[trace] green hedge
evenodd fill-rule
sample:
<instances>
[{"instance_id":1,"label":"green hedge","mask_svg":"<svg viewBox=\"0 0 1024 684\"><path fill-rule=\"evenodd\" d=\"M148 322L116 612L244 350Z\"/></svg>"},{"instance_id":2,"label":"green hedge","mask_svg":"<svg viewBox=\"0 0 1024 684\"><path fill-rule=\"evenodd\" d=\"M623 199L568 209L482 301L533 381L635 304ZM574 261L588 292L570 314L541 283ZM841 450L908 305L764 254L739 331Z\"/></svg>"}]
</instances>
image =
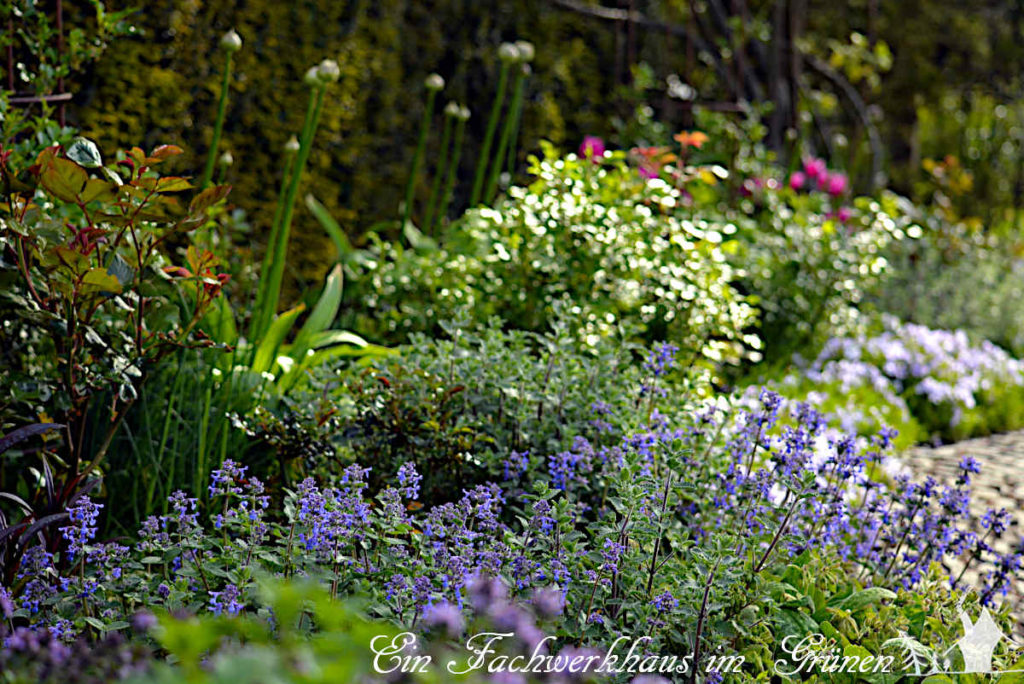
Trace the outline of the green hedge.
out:
<instances>
[{"instance_id":1,"label":"green hedge","mask_svg":"<svg viewBox=\"0 0 1024 684\"><path fill-rule=\"evenodd\" d=\"M254 2L151 0L135 18L143 37L117 42L78 86L72 117L103 149L174 142L190 151L177 170L199 174L209 144L223 58L217 43L223 32L234 26L245 41L236 57L234 81L222 146L232 151L235 161L226 179L237 187L231 200L248 210L259 240L266 234L279 181L280 152L287 138L300 129L307 95L300 79L307 68L327 56L338 60L344 73L328 102L309 167L312 179L307 185L353 236L380 220L396 218L423 104L422 78L435 69L449 81L437 110L450 98L465 102L473 109L463 156L462 193L466 193L496 82L496 47L504 40L529 39L538 46L522 130L522 150L542 137L574 149L583 133L609 134L615 76L607 58L615 53L615 35L607 24L555 8L544 0L467 2L452 0L423 3L392 0L369 2ZM305 211L300 209L292 245L293 263L302 279L319 280L333 251L322 231ZM439 135L432 136L418 190L420 212L425 201Z\"/></svg>"}]
</instances>

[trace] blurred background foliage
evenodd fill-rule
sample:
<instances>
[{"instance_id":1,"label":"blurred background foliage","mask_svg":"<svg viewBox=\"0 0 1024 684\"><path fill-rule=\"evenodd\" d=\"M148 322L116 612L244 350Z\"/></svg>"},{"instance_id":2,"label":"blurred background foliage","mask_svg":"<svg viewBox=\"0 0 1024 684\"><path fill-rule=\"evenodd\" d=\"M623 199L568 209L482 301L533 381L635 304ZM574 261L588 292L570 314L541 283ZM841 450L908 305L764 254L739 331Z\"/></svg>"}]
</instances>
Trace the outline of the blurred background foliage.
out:
<instances>
[{"instance_id":1,"label":"blurred background foliage","mask_svg":"<svg viewBox=\"0 0 1024 684\"><path fill-rule=\"evenodd\" d=\"M588 133L625 145L646 143L637 116L678 128L690 124L694 102L730 110L739 101L771 102L766 143L786 161L815 152L848 171L859 191L885 184L916 199L937 199L957 214L1015 226L1024 182L1021 149L1024 127L1018 99L1024 2L974 1L952 5L940 0L862 0L840 4L808 0L634 0L606 5L583 0L523 0L248 3L153 0L134 16L138 37L117 41L98 64L78 78L69 120L106 148L177 140L193 155L180 164L197 170L209 144L219 82L218 37L233 26L246 40L238 55L223 145L236 159L226 178L238 189L233 197L250 215L258 243L269 222L282 146L301 126L304 69L325 54L338 58L344 74L324 112L320 141L310 160L310 188L354 239L382 220L395 218L423 105L422 78L434 70L448 80L443 98L468 104L471 110L462 178L472 172L498 70L495 47L505 40L528 39L538 46L521 127L521 150L535 149L540 138L571 149ZM292 292L319 281L327 267L327 237L306 212L297 217L295 246L305 259L289 266ZM438 136L430 136L417 198L427 195ZM469 193L466 182L456 189L456 211Z\"/></svg>"}]
</instances>

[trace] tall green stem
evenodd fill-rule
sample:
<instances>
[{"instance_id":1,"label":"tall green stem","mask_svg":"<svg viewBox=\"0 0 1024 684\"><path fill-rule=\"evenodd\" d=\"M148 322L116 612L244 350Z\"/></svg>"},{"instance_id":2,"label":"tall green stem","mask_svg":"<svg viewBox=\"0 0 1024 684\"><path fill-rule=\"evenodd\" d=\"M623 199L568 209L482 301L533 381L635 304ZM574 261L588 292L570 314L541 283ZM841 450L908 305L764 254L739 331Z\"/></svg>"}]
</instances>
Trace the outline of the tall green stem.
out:
<instances>
[{"instance_id":1,"label":"tall green stem","mask_svg":"<svg viewBox=\"0 0 1024 684\"><path fill-rule=\"evenodd\" d=\"M274 260L274 250L279 238L280 228L286 194L294 168L295 159L297 150L286 149L285 163L273 220L260 272L262 274L269 274ZM257 328L257 319L262 316L261 311L265 304L267 286L270 279L260 278L257 285L257 296L250 333L251 338L255 333ZM314 102L312 98L303 128L302 135L305 136L306 128L310 125L314 111ZM255 352L255 344L251 349Z\"/></svg>"},{"instance_id":2,"label":"tall green stem","mask_svg":"<svg viewBox=\"0 0 1024 684\"><path fill-rule=\"evenodd\" d=\"M486 171L490 156L491 147L502 109L510 65L510 61L502 61L500 69L497 90L488 121L485 136L481 148L470 196L469 206L473 207L477 205L481 196Z\"/></svg>"},{"instance_id":3,"label":"tall green stem","mask_svg":"<svg viewBox=\"0 0 1024 684\"><path fill-rule=\"evenodd\" d=\"M434 221L434 211L440 198L439 195L447 161L448 149L450 145L452 129L452 122L454 117L446 113L443 127L440 151L434 172L434 176L426 210L423 220L423 230L427 235L431 235Z\"/></svg>"},{"instance_id":4,"label":"tall green stem","mask_svg":"<svg viewBox=\"0 0 1024 684\"><path fill-rule=\"evenodd\" d=\"M494 162L488 180L484 197L485 203L490 204L494 198L506 151L510 143L513 121L517 120L521 109L524 95L526 79L530 70L528 65L522 65L517 73L512 100L509 109L508 115L505 119L497 150L494 156Z\"/></svg>"},{"instance_id":5,"label":"tall green stem","mask_svg":"<svg viewBox=\"0 0 1024 684\"><path fill-rule=\"evenodd\" d=\"M417 144L411 164L405 192L402 220L402 229L408 224L410 218L414 192L416 179L425 144L427 133L432 119L434 103L438 91L431 88L428 92L426 103L418 137Z\"/></svg>"},{"instance_id":6,"label":"tall green stem","mask_svg":"<svg viewBox=\"0 0 1024 684\"><path fill-rule=\"evenodd\" d=\"M212 177L223 126L223 121L225 117L231 73L232 69L233 52L226 52L220 94L212 139L200 184L200 188L206 188L210 183Z\"/></svg>"},{"instance_id":7,"label":"tall green stem","mask_svg":"<svg viewBox=\"0 0 1024 684\"><path fill-rule=\"evenodd\" d=\"M307 125L303 133L292 173L289 178L283 204L283 208L276 242L271 245L270 264L269 274L264 274L267 284L262 300L258 301L253 323L253 341L257 340L263 335L273 319L281 289L286 259L287 246L298 188L309 154L322 111L325 97L326 88L322 83L312 90L310 96L311 118L307 117Z\"/></svg>"},{"instance_id":8,"label":"tall green stem","mask_svg":"<svg viewBox=\"0 0 1024 684\"><path fill-rule=\"evenodd\" d=\"M522 106L521 103L519 109L513 112L513 117L511 134L509 138L509 146L507 158L507 172L511 178L514 176L515 172L519 134L522 117Z\"/></svg>"},{"instance_id":9,"label":"tall green stem","mask_svg":"<svg viewBox=\"0 0 1024 684\"><path fill-rule=\"evenodd\" d=\"M455 137L452 156L450 161L442 199L436 218L439 234L443 220L447 214L455 184L463 145L465 128L468 115L464 114L458 120L455 127Z\"/></svg>"}]
</instances>

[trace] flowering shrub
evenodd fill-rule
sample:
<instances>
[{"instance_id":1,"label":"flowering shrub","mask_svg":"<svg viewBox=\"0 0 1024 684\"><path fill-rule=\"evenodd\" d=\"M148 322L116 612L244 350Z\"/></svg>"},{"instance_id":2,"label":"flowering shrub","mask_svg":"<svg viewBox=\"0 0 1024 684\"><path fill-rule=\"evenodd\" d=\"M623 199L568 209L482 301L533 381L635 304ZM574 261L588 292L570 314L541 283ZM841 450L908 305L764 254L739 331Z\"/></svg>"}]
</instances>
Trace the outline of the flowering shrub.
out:
<instances>
[{"instance_id":1,"label":"flowering shrub","mask_svg":"<svg viewBox=\"0 0 1024 684\"><path fill-rule=\"evenodd\" d=\"M662 415L685 411L687 395L697 398L708 392L707 373L686 367L693 361L669 343L645 352L635 343L613 337L597 337L589 345L578 331L575 317L561 314L548 334L502 330L497 319L482 327L445 322L446 337L434 339L415 334L396 360L381 360L369 367L346 373L346 391L333 404L339 418L327 440L337 448L339 462L375 463L371 479L377 485L404 462L413 462L425 475L424 502L444 500L454 491L490 479L531 482L551 459L564 459L579 437L595 448L613 447L657 410Z\"/></svg>"},{"instance_id":2,"label":"flowering shrub","mask_svg":"<svg viewBox=\"0 0 1024 684\"><path fill-rule=\"evenodd\" d=\"M128 408L138 399L138 388L147 371L170 352L183 348L212 346L209 339L197 331L198 324L220 292L228 276L217 272L218 258L191 245L184 253L184 265L171 264L165 250L171 241L183 239L206 221L209 209L229 193L229 186L210 186L183 203L177 196L194 188L184 177L159 176L154 169L183 152L174 145L161 145L148 154L136 147L105 163L93 142L80 138L66 148L46 147L28 169L10 167L8 150L0 149L0 171L6 194L0 218L0 270L12 285L3 292L0 338L6 350L2 388L13 397L0 419L30 422L46 411L68 428L63 455L74 475L99 466ZM92 434L90 410L105 414L99 434ZM96 407L102 400L110 409Z\"/></svg>"},{"instance_id":3,"label":"flowering shrub","mask_svg":"<svg viewBox=\"0 0 1024 684\"><path fill-rule=\"evenodd\" d=\"M761 315L761 331L768 359L777 360L824 342L826 336L852 330L859 314L858 306L887 268L881 249L915 231L910 207L899 197L886 193L877 199L859 198L839 204L836 199L840 176L823 169L820 160L808 160L806 172L795 171L784 188L783 180L771 177L756 184L748 184L747 215L738 217L741 248L732 262L745 270L749 291L756 296ZM812 182L819 186L824 178L827 185L824 191L816 189Z\"/></svg>"},{"instance_id":4,"label":"flowering shrub","mask_svg":"<svg viewBox=\"0 0 1024 684\"><path fill-rule=\"evenodd\" d=\"M784 406L780 396L764 390L754 405L729 415L713 404L675 429L655 414L649 426L610 449L595 449L582 436L571 451L547 459L547 473L524 494L491 482L466 489L457 500L416 511L423 478L407 464L374 495L367 488L368 467L348 466L331 485L305 479L277 510L263 483L231 460L213 474L209 509L201 512L196 499L178 491L168 502L169 513L147 519L132 546L95 539L98 504L82 498L62 530L65 542L56 554L33 546L13 589L3 589L8 618L57 629L65 637L120 629L143 606L228 616L265 610L253 579L262 573L317 579L332 599L355 593L370 598L369 613L413 630L441 626L455 636L478 609L481 578L501 578L504 588L493 585L484 593L506 592L510 600L559 617L559 634L593 645L639 631L652 636L652 653L687 652L695 640L736 651L794 631L811 615L785 603L778 582L799 582L786 569L795 564L819 579L823 606L813 620L827 620L861 590L870 592L857 606L898 599L893 591L933 582L945 560L969 555L968 565L988 570L979 600L988 604L1007 589L1020 567L1019 551L996 553L991 544L1006 532L1010 519L1006 511L992 511L984 518L984 535L974 533L968 511L969 483L979 464L965 458L958 481L948 486L899 478L891 489L879 484L893 434L885 430L866 441L827 430L824 417L806 404ZM510 609L505 628L531 635L518 610ZM888 631L907 626L905 618L890 616ZM693 635L713 608L718 619ZM854 638L855 627L838 625L847 638ZM963 573L946 576L955 588ZM778 421L784 409L791 413L785 426Z\"/></svg>"},{"instance_id":5,"label":"flowering shrub","mask_svg":"<svg viewBox=\"0 0 1024 684\"><path fill-rule=\"evenodd\" d=\"M715 362L738 360L745 347L756 346L757 338L743 333L753 319L753 309L731 284L737 275L725 259L733 227L693 217L684 205L683 192L667 182L645 180L617 153L581 159L573 154L560 159L549 147L543 159L534 159L530 170L535 179L531 186L511 188L508 197L491 209L472 210L451 228L440 249L422 242L411 251L392 244L378 243L367 261L370 270L361 279L366 314L384 321L391 335L430 329L436 321L450 318L458 306L467 306L478 321L497 314L521 329L540 331L546 328L559 302L583 311L587 334L609 334L619 323L639 327L646 340L668 339L687 351L696 351Z\"/></svg>"},{"instance_id":6,"label":"flowering shrub","mask_svg":"<svg viewBox=\"0 0 1024 684\"><path fill-rule=\"evenodd\" d=\"M880 332L830 339L817 357L803 372L804 378L818 385L834 385L840 393L849 393L865 386L883 397L887 403L912 414L928 433L944 439L958 438L1024 426L1024 364L987 340L974 345L963 331L934 330L917 324L903 323L890 316L882 316Z\"/></svg>"}]
</instances>

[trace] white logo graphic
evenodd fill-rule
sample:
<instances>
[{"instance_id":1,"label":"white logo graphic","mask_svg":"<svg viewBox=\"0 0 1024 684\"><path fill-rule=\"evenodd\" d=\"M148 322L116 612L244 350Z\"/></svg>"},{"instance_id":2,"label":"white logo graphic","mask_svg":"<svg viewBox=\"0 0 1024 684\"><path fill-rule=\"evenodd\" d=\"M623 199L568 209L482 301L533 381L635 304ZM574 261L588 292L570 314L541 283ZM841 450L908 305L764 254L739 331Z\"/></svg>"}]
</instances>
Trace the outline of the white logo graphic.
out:
<instances>
[{"instance_id":1,"label":"white logo graphic","mask_svg":"<svg viewBox=\"0 0 1024 684\"><path fill-rule=\"evenodd\" d=\"M992 673L992 659L995 648L1001 640L1008 639L997 626L987 609L983 609L976 622L972 624L970 619L966 612L960 609L960 619L964 627L964 636L953 645L959 650L962 655L964 666L964 673Z\"/></svg>"},{"instance_id":2,"label":"white logo graphic","mask_svg":"<svg viewBox=\"0 0 1024 684\"><path fill-rule=\"evenodd\" d=\"M1024 670L995 670L992 661L996 647L1003 641L1016 645L1012 639L1002 632L987 609L983 608L973 624L960 601L959 617L964 629L963 636L940 654L903 632L898 638L887 641L882 647L894 646L902 649L904 669L908 674L927 676L937 674L1007 674L1011 672L1024 672ZM959 652L960 662L954 659Z\"/></svg>"}]
</instances>

